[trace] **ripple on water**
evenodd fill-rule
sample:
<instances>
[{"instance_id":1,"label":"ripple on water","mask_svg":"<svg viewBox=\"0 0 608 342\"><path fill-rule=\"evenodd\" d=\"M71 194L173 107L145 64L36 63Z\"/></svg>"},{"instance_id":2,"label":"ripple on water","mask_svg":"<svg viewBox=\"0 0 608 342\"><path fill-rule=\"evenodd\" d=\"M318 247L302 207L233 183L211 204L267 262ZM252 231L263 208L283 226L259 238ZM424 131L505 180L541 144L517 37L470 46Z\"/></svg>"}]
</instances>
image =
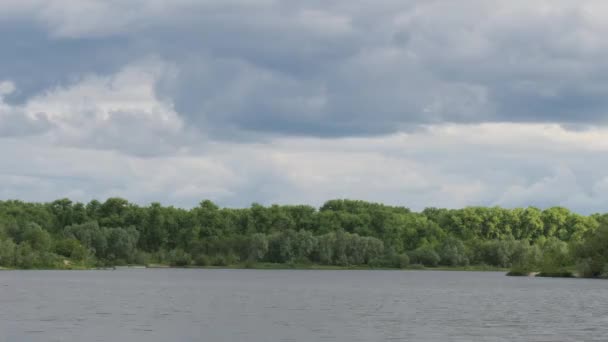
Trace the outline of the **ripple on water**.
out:
<instances>
[{"instance_id":1,"label":"ripple on water","mask_svg":"<svg viewBox=\"0 0 608 342\"><path fill-rule=\"evenodd\" d=\"M10 336L10 341L119 341L127 339L134 342L195 341L222 341L245 340L249 342L290 341L440 341L608 341L607 325L608 281L512 279L500 273L345 271L254 271L178 270L153 270L137 272L32 272L14 273L0 284L10 290L0 291L0 342L4 336Z\"/></svg>"}]
</instances>

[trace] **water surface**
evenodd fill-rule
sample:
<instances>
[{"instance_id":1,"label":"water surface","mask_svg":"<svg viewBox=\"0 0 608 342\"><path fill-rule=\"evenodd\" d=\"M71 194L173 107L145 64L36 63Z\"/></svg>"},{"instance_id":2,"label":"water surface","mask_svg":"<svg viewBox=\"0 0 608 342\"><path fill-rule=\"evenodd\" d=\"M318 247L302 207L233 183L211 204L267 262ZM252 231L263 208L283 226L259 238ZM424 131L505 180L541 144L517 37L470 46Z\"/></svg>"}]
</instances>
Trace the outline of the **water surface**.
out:
<instances>
[{"instance_id":1,"label":"water surface","mask_svg":"<svg viewBox=\"0 0 608 342\"><path fill-rule=\"evenodd\" d=\"M259 342L280 341L524 341L608 341L608 282L599 280L524 278L507 277L502 273L422 271L197 270L160 269L105 271L0 271L0 341L124 341L135 342L198 341L222 342L235 341Z\"/></svg>"}]
</instances>

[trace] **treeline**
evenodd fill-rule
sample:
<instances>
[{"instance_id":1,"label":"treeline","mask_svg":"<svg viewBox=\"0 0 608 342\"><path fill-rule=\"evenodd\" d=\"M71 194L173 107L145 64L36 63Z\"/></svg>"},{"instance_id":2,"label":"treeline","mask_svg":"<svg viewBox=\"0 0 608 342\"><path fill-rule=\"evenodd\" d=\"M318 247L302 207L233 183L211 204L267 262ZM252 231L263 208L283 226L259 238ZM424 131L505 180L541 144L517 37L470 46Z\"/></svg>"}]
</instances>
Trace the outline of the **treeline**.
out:
<instances>
[{"instance_id":1,"label":"treeline","mask_svg":"<svg viewBox=\"0 0 608 342\"><path fill-rule=\"evenodd\" d=\"M330 200L318 209L304 205L281 205L264 206L257 204L242 209L222 208L207 200L191 210L156 204L140 206L119 198L111 198L103 202L93 200L86 204L63 199L47 203L30 203L18 201L0 201L0 266L14 268L55 268L157 263L181 266L196 265L253 265L260 262L295 264L311 264L402 268L417 265L432 267L441 265L450 266L485 265L497 267L512 267L521 272L549 270L561 271L578 264L583 274L590 276L603 276L606 262L602 252L608 248L608 232L604 233L608 215L582 216L560 207L541 210L533 207L512 209L479 207L456 209L427 208L421 212L413 212L406 208L352 200Z\"/></svg>"}]
</instances>

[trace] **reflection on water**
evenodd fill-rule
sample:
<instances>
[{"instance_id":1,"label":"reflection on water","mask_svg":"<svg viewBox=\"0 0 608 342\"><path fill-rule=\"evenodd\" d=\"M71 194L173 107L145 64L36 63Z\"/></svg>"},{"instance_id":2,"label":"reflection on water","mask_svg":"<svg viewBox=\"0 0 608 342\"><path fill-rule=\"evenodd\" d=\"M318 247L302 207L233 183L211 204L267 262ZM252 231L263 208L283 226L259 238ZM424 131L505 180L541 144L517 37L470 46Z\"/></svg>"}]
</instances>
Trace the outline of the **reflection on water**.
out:
<instances>
[{"instance_id":1,"label":"reflection on water","mask_svg":"<svg viewBox=\"0 0 608 342\"><path fill-rule=\"evenodd\" d=\"M608 281L572 279L513 278L498 273L406 271L331 271L208 270L135 270L107 271L0 271L0 341L146 341L241 341L256 342L279 341L594 341L608 341Z\"/></svg>"}]
</instances>

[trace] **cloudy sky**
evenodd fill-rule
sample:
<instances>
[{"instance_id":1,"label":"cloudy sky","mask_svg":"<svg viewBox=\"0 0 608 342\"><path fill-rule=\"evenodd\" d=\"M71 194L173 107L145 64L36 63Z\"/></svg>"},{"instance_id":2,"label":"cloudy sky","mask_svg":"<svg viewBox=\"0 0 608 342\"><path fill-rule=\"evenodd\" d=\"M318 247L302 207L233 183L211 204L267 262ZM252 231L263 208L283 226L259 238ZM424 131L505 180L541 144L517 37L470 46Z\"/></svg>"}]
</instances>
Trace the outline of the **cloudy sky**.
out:
<instances>
[{"instance_id":1,"label":"cloudy sky","mask_svg":"<svg viewBox=\"0 0 608 342\"><path fill-rule=\"evenodd\" d=\"M206 197L226 206L239 207L255 202L320 204L331 198L354 198L407 206L417 210L430 206L454 208L470 205L539 206L563 205L582 213L608 211L608 3L603 0L522 0L500 1L472 0L311 0L307 1L249 0L1 0L0 15L0 198L45 201L66 197L82 201L120 196L144 205L153 201L190 208Z\"/></svg>"}]
</instances>

